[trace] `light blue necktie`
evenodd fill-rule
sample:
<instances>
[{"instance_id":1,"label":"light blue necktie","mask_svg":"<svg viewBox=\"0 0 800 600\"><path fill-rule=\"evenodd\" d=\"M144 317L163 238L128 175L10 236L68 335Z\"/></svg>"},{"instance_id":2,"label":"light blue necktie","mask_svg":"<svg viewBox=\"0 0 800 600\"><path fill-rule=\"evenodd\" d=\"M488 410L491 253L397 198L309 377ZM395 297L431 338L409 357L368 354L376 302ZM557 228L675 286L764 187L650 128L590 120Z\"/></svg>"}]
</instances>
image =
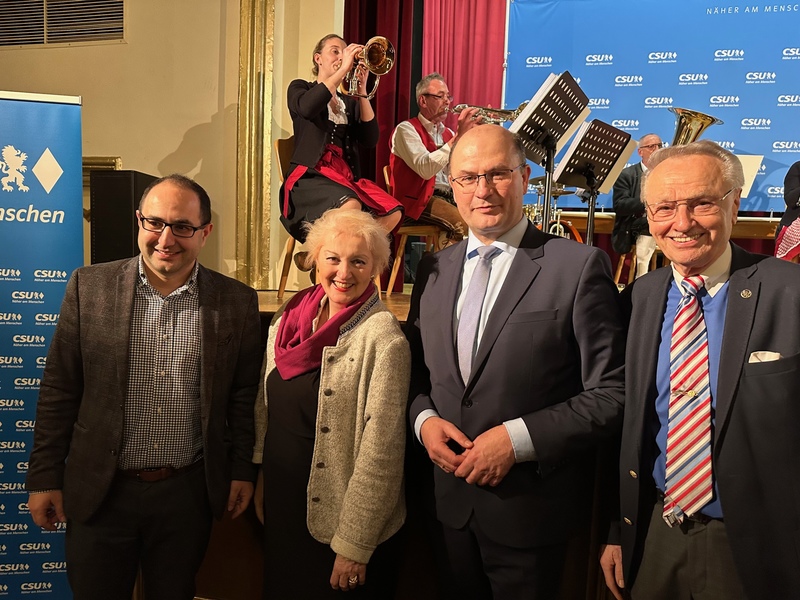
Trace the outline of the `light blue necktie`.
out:
<instances>
[{"instance_id":1,"label":"light blue necktie","mask_svg":"<svg viewBox=\"0 0 800 600\"><path fill-rule=\"evenodd\" d=\"M458 326L457 337L457 348L460 371L465 385L468 380L471 372L473 358L476 348L477 335L484 299L487 291L492 259L502 251L498 248L493 246L481 246L476 249L479 257L467 290Z\"/></svg>"}]
</instances>

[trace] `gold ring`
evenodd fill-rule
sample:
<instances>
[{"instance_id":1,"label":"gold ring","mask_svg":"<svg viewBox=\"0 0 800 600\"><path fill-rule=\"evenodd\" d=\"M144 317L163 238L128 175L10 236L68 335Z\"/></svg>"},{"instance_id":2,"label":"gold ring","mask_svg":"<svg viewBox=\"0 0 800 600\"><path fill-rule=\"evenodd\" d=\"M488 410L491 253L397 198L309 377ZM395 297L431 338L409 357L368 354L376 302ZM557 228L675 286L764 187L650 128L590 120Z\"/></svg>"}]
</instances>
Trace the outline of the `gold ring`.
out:
<instances>
[{"instance_id":1,"label":"gold ring","mask_svg":"<svg viewBox=\"0 0 800 600\"><path fill-rule=\"evenodd\" d=\"M348 582L350 585L354 585L358 583L359 579L360 578L356 575L348 578Z\"/></svg>"}]
</instances>

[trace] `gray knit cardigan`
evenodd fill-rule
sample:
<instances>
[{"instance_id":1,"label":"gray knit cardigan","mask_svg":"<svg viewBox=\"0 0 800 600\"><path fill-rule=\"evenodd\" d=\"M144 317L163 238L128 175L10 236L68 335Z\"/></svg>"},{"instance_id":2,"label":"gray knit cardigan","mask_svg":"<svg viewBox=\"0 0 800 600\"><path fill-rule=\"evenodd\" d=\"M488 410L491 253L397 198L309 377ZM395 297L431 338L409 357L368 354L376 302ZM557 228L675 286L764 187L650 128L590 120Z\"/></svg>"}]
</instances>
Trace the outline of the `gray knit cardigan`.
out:
<instances>
[{"instance_id":1,"label":"gray knit cardigan","mask_svg":"<svg viewBox=\"0 0 800 600\"><path fill-rule=\"evenodd\" d=\"M320 542L328 543L337 554L360 563L367 563L377 545L387 539L399 529L405 518L403 475L407 399L410 373L410 349L396 319L375 294L362 307L355 316L342 326L336 346L326 347L323 351L312 467L307 490L307 526L312 536ZM274 350L280 319L278 315L270 328L256 408L256 440L253 461L261 464L268 415L267 375L275 368ZM264 481L264 485L281 485L280 481Z\"/></svg>"}]
</instances>

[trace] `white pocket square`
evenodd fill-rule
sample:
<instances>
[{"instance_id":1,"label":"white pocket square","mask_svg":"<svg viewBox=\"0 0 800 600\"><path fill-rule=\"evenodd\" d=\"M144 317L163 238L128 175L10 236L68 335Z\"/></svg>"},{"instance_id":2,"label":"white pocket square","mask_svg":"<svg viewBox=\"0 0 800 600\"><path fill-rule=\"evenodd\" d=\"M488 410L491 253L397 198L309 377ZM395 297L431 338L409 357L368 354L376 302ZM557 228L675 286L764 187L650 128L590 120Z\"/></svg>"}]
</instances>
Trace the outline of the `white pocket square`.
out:
<instances>
[{"instance_id":1,"label":"white pocket square","mask_svg":"<svg viewBox=\"0 0 800 600\"><path fill-rule=\"evenodd\" d=\"M748 362L750 363L767 362L776 361L782 358L781 354L777 352L767 351L755 351L751 353Z\"/></svg>"}]
</instances>

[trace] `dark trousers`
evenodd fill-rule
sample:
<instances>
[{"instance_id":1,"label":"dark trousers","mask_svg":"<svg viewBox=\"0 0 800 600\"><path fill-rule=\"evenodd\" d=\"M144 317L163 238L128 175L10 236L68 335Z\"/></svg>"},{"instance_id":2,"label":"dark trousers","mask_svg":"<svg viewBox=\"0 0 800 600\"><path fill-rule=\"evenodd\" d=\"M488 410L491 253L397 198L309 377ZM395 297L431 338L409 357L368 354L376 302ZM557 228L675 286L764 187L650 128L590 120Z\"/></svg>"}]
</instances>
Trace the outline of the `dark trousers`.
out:
<instances>
[{"instance_id":1,"label":"dark trousers","mask_svg":"<svg viewBox=\"0 0 800 600\"><path fill-rule=\"evenodd\" d=\"M656 502L649 526L641 563L631 590L633 600L746 600L733 560L724 523L718 520L712 520L705 524L689 520L671 529L662 518L663 503Z\"/></svg>"},{"instance_id":2,"label":"dark trousers","mask_svg":"<svg viewBox=\"0 0 800 600\"><path fill-rule=\"evenodd\" d=\"M75 600L130 600L137 572L141 566L146 600L192 600L195 592L195 577L206 551L210 533L212 516L207 495L204 470L201 462L199 467L158 482L146 483L118 476L98 512L86 524L69 519L65 540L68 578Z\"/></svg>"},{"instance_id":3,"label":"dark trousers","mask_svg":"<svg viewBox=\"0 0 800 600\"><path fill-rule=\"evenodd\" d=\"M566 551L566 544L520 548L509 547L492 540L482 529L473 515L463 529L457 530L444 526L444 569L442 587L450 592L449 598L463 600L560 600L559 591Z\"/></svg>"}]
</instances>

